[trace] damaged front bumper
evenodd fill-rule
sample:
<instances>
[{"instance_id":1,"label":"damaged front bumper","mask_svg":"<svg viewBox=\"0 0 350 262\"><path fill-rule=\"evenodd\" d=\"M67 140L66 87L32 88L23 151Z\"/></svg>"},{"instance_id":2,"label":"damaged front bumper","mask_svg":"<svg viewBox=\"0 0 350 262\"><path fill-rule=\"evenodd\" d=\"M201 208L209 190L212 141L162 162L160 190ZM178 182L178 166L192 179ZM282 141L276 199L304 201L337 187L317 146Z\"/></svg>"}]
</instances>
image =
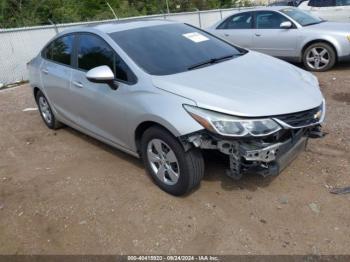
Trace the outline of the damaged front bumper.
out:
<instances>
[{"instance_id":1,"label":"damaged front bumper","mask_svg":"<svg viewBox=\"0 0 350 262\"><path fill-rule=\"evenodd\" d=\"M182 141L203 149L212 149L217 150L229 157L229 170L227 170L227 175L236 180L240 179L245 174L254 173L259 174L265 177L270 176L276 176L294 160L299 153L305 149L309 138L315 138L323 136L320 125L298 129L283 130L273 135L262 138L228 139L224 137L218 136L205 131L185 137Z\"/></svg>"}]
</instances>

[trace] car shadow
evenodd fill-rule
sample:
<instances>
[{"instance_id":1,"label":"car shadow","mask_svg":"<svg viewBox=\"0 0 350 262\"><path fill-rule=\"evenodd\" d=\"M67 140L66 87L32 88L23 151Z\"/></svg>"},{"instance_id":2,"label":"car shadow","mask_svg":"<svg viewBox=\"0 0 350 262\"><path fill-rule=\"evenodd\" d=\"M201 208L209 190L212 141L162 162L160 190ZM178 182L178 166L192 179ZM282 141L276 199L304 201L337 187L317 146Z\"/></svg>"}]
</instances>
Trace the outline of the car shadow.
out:
<instances>
[{"instance_id":1,"label":"car shadow","mask_svg":"<svg viewBox=\"0 0 350 262\"><path fill-rule=\"evenodd\" d=\"M96 147L117 157L121 160L123 160L127 161L131 163L139 168L143 168L143 164L141 159L137 158L122 151L109 145L102 142L79 131L68 126L64 126L64 130L71 134L80 138Z\"/></svg>"},{"instance_id":2,"label":"car shadow","mask_svg":"<svg viewBox=\"0 0 350 262\"><path fill-rule=\"evenodd\" d=\"M350 68L350 62L340 62L336 64L330 71L336 71L349 70Z\"/></svg>"},{"instance_id":3,"label":"car shadow","mask_svg":"<svg viewBox=\"0 0 350 262\"><path fill-rule=\"evenodd\" d=\"M265 178L260 175L256 174L248 174L244 175L240 180L235 180L227 176L226 173L227 169L229 169L229 158L225 155L215 151L206 150L203 155L205 160L205 174L203 180L211 182L214 181L220 181L222 189L226 191L243 190L247 190L253 192L259 188L263 188L269 186L276 177L267 177Z\"/></svg>"}]
</instances>

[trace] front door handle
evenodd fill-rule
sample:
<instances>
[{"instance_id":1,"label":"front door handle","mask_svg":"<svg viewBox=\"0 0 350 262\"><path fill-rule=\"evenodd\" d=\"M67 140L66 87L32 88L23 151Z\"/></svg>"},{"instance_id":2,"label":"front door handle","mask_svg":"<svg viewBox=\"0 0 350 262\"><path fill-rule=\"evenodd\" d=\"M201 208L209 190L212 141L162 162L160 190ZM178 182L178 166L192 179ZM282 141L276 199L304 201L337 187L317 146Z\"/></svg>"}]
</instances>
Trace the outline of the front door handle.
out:
<instances>
[{"instance_id":1,"label":"front door handle","mask_svg":"<svg viewBox=\"0 0 350 262\"><path fill-rule=\"evenodd\" d=\"M224 34L225 37L229 37L229 34Z\"/></svg>"},{"instance_id":2,"label":"front door handle","mask_svg":"<svg viewBox=\"0 0 350 262\"><path fill-rule=\"evenodd\" d=\"M256 33L255 32L255 36L260 37L261 35L262 34Z\"/></svg>"},{"instance_id":3,"label":"front door handle","mask_svg":"<svg viewBox=\"0 0 350 262\"><path fill-rule=\"evenodd\" d=\"M42 72L47 75L49 73L48 69L44 68L43 70L42 68Z\"/></svg>"},{"instance_id":4,"label":"front door handle","mask_svg":"<svg viewBox=\"0 0 350 262\"><path fill-rule=\"evenodd\" d=\"M82 83L77 81L73 81L73 85L79 88L83 88L83 84Z\"/></svg>"}]
</instances>

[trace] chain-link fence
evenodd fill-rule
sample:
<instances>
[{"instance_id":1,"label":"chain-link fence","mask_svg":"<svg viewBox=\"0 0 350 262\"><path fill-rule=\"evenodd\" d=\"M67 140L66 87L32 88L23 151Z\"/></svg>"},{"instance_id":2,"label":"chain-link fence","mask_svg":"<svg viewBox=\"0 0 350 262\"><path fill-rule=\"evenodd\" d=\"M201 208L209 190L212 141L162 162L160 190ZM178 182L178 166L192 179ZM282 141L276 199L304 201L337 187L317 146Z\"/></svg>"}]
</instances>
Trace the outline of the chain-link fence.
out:
<instances>
[{"instance_id":1,"label":"chain-link fence","mask_svg":"<svg viewBox=\"0 0 350 262\"><path fill-rule=\"evenodd\" d=\"M96 24L118 22L117 20L106 20L102 21L97 21L81 23L61 24L54 26L40 26L23 28L9 29L0 29L0 86L27 80L27 74L26 63L30 61L42 48L47 42L59 32L71 27L92 24ZM222 9L203 11L180 13L175 13L122 19L120 20L155 19L168 19L188 23L203 28L207 28L224 17L241 10L243 8L233 8L231 9Z\"/></svg>"}]
</instances>

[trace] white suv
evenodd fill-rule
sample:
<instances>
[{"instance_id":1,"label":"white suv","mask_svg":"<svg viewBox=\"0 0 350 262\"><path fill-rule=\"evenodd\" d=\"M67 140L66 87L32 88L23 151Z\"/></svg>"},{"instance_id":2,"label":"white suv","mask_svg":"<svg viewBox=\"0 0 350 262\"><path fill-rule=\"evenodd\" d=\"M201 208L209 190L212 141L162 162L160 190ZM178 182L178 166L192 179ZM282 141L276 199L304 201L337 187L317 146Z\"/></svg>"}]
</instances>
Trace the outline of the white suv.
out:
<instances>
[{"instance_id":1,"label":"white suv","mask_svg":"<svg viewBox=\"0 0 350 262\"><path fill-rule=\"evenodd\" d=\"M324 19L324 20L342 22L350 22L350 0L311 0L309 1L303 1L299 6L301 9L309 11L313 14Z\"/></svg>"}]
</instances>

